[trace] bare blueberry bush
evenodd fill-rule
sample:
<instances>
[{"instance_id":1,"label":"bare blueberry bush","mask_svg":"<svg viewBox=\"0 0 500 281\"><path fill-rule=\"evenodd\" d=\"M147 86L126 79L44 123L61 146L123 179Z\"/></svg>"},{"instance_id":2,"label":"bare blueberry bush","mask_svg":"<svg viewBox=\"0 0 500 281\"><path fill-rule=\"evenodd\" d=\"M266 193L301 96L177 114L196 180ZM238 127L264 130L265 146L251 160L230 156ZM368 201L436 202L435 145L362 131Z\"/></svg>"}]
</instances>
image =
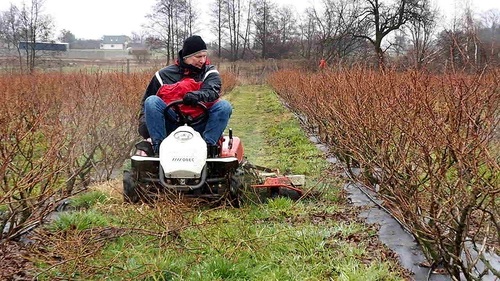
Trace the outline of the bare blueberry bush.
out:
<instances>
[{"instance_id":1,"label":"bare blueberry bush","mask_svg":"<svg viewBox=\"0 0 500 281\"><path fill-rule=\"evenodd\" d=\"M103 73L95 73L8 75L0 75L0 86L5 94L1 95L0 100L3 106L0 112L0 136L2 145L0 147L0 230L1 240L15 238L40 223L57 205L60 200L85 189L91 181L109 179L114 171L120 168L136 138L136 119L142 88L149 77L143 74Z\"/></svg>"},{"instance_id":2,"label":"bare blueberry bush","mask_svg":"<svg viewBox=\"0 0 500 281\"><path fill-rule=\"evenodd\" d=\"M379 72L360 68L313 73L302 73L294 71L281 71L270 77L270 82L280 97L307 120L308 125L317 130L322 139L346 165L357 179L378 190L381 197L396 217L408 227L422 246L427 257L432 264L444 264L451 275L458 280L462 273L467 280L479 280L484 272L476 272L474 268L481 259L497 277L500 273L490 266L484 257L486 251L498 253L500 239L499 204L500 180L499 176L500 142L498 131L500 116L500 72L496 69L473 74L458 73L444 74L430 74L423 71L396 72L392 71ZM354 167L361 167L362 173L354 173ZM470 251L479 252L477 258Z\"/></svg>"}]
</instances>

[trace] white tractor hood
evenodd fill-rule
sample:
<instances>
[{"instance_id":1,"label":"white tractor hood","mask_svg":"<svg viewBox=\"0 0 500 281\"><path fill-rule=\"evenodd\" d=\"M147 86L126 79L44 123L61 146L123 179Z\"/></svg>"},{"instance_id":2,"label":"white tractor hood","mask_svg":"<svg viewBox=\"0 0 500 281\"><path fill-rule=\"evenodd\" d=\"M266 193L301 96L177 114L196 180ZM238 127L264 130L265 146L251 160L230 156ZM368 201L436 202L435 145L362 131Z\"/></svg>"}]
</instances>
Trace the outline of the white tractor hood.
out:
<instances>
[{"instance_id":1,"label":"white tractor hood","mask_svg":"<svg viewBox=\"0 0 500 281\"><path fill-rule=\"evenodd\" d=\"M207 145L201 135L192 128L188 126L180 126L173 132L161 143L159 153L160 162L166 178L200 178L203 169L207 159Z\"/></svg>"}]
</instances>

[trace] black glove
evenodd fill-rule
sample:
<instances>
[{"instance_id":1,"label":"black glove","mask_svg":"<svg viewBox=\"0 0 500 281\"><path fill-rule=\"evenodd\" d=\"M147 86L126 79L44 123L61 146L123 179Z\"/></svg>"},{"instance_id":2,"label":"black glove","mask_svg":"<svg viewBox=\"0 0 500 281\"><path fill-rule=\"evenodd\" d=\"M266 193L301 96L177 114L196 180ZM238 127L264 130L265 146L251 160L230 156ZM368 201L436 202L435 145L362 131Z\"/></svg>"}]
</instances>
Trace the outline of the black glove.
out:
<instances>
[{"instance_id":1,"label":"black glove","mask_svg":"<svg viewBox=\"0 0 500 281\"><path fill-rule=\"evenodd\" d=\"M188 105L196 105L199 101L199 96L192 92L188 92L188 93L184 95L183 100L183 104Z\"/></svg>"}]
</instances>

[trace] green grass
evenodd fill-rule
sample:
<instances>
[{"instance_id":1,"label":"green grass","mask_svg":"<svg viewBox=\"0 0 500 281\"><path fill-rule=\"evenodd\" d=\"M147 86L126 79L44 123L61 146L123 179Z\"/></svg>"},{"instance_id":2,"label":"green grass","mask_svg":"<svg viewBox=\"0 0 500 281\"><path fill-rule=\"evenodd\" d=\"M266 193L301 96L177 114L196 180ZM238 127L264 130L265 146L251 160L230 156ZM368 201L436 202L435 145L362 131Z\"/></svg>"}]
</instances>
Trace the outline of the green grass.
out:
<instances>
[{"instance_id":1,"label":"green grass","mask_svg":"<svg viewBox=\"0 0 500 281\"><path fill-rule=\"evenodd\" d=\"M92 191L86 192L75 197L71 199L70 203L71 207L78 209L87 208L89 208L97 204L103 204L110 200L102 191L94 190Z\"/></svg>"},{"instance_id":2,"label":"green grass","mask_svg":"<svg viewBox=\"0 0 500 281\"><path fill-rule=\"evenodd\" d=\"M244 143L247 159L255 164L308 175L308 185L314 185L321 181L323 195L296 201L285 198L274 198L258 204L247 202L240 208L223 207L215 208L178 201L160 201L153 205L135 205L123 204L105 193L95 191L78 197L72 203L85 209L63 215L46 228L48 232L42 245L46 254L39 258L39 280L67 279L76 280L404 280L398 275L401 270L394 260L387 259L382 246L373 247L377 231L358 222L355 210L342 204L339 195L342 186L336 179L328 180L323 179L327 164L320 152L309 142L292 114L284 109L269 88L261 86L239 87L226 97L235 106L230 125Z\"/></svg>"},{"instance_id":3,"label":"green grass","mask_svg":"<svg viewBox=\"0 0 500 281\"><path fill-rule=\"evenodd\" d=\"M159 280L324 280L331 277L337 280L399 280L395 273L391 273L391 264L377 259L370 264L365 264L361 261L367 255L365 242L361 241L356 246L343 238L355 235L365 235L364 226L355 222L345 222L332 219L317 220L317 216L334 217L345 210L327 205L323 202L304 201L294 202L286 198L277 198L260 205L251 205L241 209L217 209L205 211L202 216L195 216L191 226L174 237L166 237L162 239L152 236L136 234L126 235L108 242L98 255L92 256L85 260L85 267L97 272L92 276L84 276L89 280L101 280L105 278L112 280L134 279ZM88 211L86 216L78 215L73 215L72 225L76 225L76 229L85 229L102 227L102 217L96 215L95 211ZM77 279L81 273L77 270L72 272L58 271L63 276L70 275ZM64 269L72 269L78 266L74 264ZM87 228L80 228L79 224L85 224ZM61 231L69 228L59 227ZM150 209L144 212L156 212ZM103 263L109 266L102 268Z\"/></svg>"},{"instance_id":4,"label":"green grass","mask_svg":"<svg viewBox=\"0 0 500 281\"><path fill-rule=\"evenodd\" d=\"M302 131L296 118L280 104L277 96L271 93L269 88L265 86L246 86L237 88L226 98L233 103L234 114L239 117L230 119L229 127L233 128L233 133L241 138L249 161L258 165L279 169L285 173L304 174L314 177L327 167L327 163L315 146L311 144L304 132Z\"/></svg>"},{"instance_id":5,"label":"green grass","mask_svg":"<svg viewBox=\"0 0 500 281\"><path fill-rule=\"evenodd\" d=\"M52 231L65 231L70 229L83 230L89 229L97 227L101 227L110 225L110 217L103 213L96 210L89 210L87 211L81 211L75 212L61 213L59 217L53 223L48 226L48 229Z\"/></svg>"}]
</instances>

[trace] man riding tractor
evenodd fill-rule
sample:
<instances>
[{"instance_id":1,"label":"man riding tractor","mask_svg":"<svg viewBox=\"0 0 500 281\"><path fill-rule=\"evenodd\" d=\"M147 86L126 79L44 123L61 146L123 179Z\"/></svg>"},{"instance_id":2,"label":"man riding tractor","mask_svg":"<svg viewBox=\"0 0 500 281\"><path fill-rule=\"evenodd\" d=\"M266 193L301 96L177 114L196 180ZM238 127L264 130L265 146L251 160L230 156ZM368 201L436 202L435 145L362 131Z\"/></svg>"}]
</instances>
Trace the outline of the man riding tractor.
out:
<instances>
[{"instance_id":1,"label":"man riding tractor","mask_svg":"<svg viewBox=\"0 0 500 281\"><path fill-rule=\"evenodd\" d=\"M199 197L230 197L235 205L242 185L241 180L241 165L244 161L242 145L238 137L233 137L231 129L228 136L222 136L232 112L231 104L227 101L219 98L221 87L221 79L217 69L208 62L205 42L198 36L191 36L184 41L182 50L179 51L179 57L175 63L157 71L149 83L142 100L139 129L139 133L145 140L136 144L136 153L131 158L131 169L124 172L124 201L135 203L151 195L152 191L171 190Z\"/></svg>"}]
</instances>

